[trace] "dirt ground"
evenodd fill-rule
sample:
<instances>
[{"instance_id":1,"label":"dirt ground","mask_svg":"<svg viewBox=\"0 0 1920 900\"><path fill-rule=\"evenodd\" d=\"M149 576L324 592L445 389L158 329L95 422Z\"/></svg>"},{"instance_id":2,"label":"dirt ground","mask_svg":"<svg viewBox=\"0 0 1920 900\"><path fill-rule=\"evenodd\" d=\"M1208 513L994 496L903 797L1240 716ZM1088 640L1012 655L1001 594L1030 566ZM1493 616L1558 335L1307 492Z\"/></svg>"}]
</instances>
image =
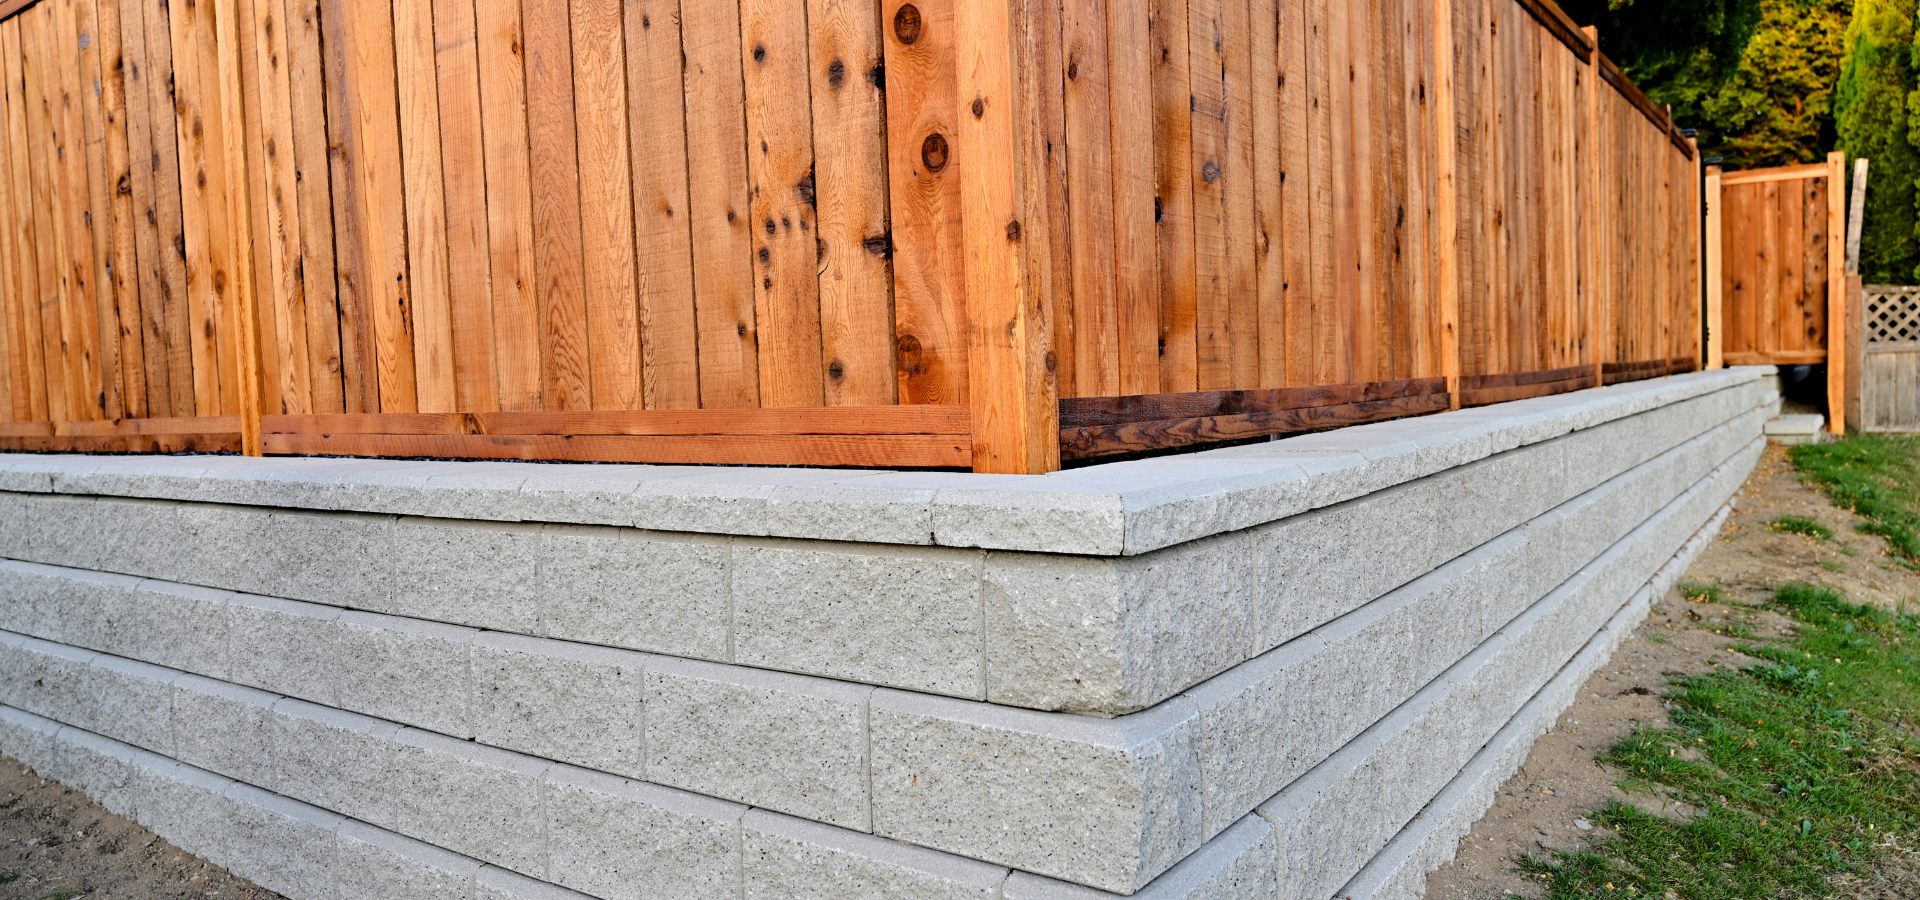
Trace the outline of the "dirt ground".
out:
<instances>
[{"instance_id":1,"label":"dirt ground","mask_svg":"<svg viewBox=\"0 0 1920 900\"><path fill-rule=\"evenodd\" d=\"M1611 661L1587 682L1579 699L1536 744L1525 766L1500 789L1493 807L1461 843L1457 858L1428 878L1427 900L1484 900L1508 895L1539 897L1541 885L1516 870L1513 862L1524 853L1576 848L1599 832L1580 815L1615 798L1680 821L1695 810L1669 797L1623 793L1616 785L1620 773L1595 761L1595 755L1638 726L1662 727L1667 724L1663 695L1669 679L1753 661L1726 649L1737 640L1724 632L1731 623L1744 624L1756 638L1782 635L1792 622L1774 613L1685 600L1677 590L1671 591ZM1830 587L1856 600L1899 611L1920 603L1920 576L1890 560L1880 538L1857 532L1858 516L1830 505L1821 494L1798 480L1782 448L1771 445L1740 495L1724 533L1703 552L1683 581L1721 585L1733 603L1755 603L1768 598L1776 585L1798 581ZM1891 846L1889 865L1880 874L1897 884L1837 883L1843 895L1862 900L1920 896L1920 854ZM1784 514L1811 518L1833 529L1831 542L1771 530L1766 523Z\"/></svg>"},{"instance_id":2,"label":"dirt ground","mask_svg":"<svg viewBox=\"0 0 1920 900\"><path fill-rule=\"evenodd\" d=\"M128 820L109 813L79 793L39 777L13 759L0 756L0 882L0 900L66 900L83 896L95 900L146 900L150 898L222 898L226 900L276 900L280 896L253 885L183 851Z\"/></svg>"}]
</instances>

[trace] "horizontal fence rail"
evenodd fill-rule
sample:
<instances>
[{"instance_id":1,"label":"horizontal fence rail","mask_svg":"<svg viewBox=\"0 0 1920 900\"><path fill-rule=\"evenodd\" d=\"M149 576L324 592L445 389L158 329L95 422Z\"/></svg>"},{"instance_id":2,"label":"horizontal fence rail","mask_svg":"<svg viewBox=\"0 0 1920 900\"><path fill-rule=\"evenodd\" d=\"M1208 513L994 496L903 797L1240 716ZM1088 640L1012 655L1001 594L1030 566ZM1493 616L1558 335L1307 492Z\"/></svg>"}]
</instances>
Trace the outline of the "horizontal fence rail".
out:
<instances>
[{"instance_id":1,"label":"horizontal fence rail","mask_svg":"<svg viewBox=\"0 0 1920 900\"><path fill-rule=\"evenodd\" d=\"M1542 0L567 0L45 0L0 5L0 292L0 449L182 451L1050 470L1070 461L1347 425L1687 371L1705 357L1699 343L1699 164L1691 142L1599 52L1597 37Z\"/></svg>"}]
</instances>

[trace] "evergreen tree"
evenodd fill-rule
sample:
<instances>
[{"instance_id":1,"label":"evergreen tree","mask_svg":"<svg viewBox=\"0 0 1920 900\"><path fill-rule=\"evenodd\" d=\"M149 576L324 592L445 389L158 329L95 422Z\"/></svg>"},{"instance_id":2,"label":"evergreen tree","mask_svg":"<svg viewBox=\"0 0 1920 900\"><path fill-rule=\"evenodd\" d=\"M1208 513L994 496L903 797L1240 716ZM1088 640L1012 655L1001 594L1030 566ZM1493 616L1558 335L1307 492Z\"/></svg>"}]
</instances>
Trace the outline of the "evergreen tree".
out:
<instances>
[{"instance_id":1,"label":"evergreen tree","mask_svg":"<svg viewBox=\"0 0 1920 900\"><path fill-rule=\"evenodd\" d=\"M1846 36L1845 56L1836 93L1837 128L1840 147L1852 158L1868 157L1871 168L1860 256L1862 277L1870 283L1905 283L1920 278L1920 242L1916 242L1916 181L1920 181L1920 152L1915 149L1916 119L1920 119L1920 92L1916 92L1914 65L1915 39L1915 0L1857 0Z\"/></svg>"},{"instance_id":2,"label":"evergreen tree","mask_svg":"<svg viewBox=\"0 0 1920 900\"><path fill-rule=\"evenodd\" d=\"M1677 121L1692 126L1703 122L1702 105L1722 88L1738 69L1743 53L1761 19L1761 0L1568 0L1560 5L1577 23L1597 26L1602 49L1654 102L1671 105Z\"/></svg>"},{"instance_id":3,"label":"evergreen tree","mask_svg":"<svg viewBox=\"0 0 1920 900\"><path fill-rule=\"evenodd\" d=\"M1731 78L1701 103L1705 154L1722 156L1728 168L1751 168L1819 161L1835 141L1833 98L1845 48L1850 0L1761 0L1761 17Z\"/></svg>"}]
</instances>

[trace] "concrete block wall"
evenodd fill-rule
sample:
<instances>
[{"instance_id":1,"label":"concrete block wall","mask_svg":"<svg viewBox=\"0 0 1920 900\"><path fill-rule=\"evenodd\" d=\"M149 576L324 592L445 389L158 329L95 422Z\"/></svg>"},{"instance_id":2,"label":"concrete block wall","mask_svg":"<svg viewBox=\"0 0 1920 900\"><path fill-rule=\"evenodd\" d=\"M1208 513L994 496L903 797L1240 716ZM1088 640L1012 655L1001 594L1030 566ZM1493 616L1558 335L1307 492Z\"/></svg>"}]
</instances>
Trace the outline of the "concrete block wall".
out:
<instances>
[{"instance_id":1,"label":"concrete block wall","mask_svg":"<svg viewBox=\"0 0 1920 900\"><path fill-rule=\"evenodd\" d=\"M1479 801L1471 791L1531 742L1559 684L1612 649L1605 639L1717 520L1762 447L1760 392L1750 369L1690 375L1242 447L1023 478L945 474L332 460L0 456L0 748L127 809L179 843L293 897L360 896L367 885L416 885L435 896L985 896L1320 897L1415 878ZM309 848L308 857L250 857L269 833Z\"/></svg>"}]
</instances>

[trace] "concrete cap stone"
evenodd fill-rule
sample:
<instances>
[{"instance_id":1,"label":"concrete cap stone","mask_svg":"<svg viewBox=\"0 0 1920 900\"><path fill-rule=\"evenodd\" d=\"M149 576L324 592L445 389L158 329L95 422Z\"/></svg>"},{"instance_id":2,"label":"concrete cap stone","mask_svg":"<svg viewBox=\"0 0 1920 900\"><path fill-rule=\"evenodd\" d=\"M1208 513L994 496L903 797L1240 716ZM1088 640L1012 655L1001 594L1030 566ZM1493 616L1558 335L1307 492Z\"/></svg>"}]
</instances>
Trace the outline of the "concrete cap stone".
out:
<instances>
[{"instance_id":1,"label":"concrete cap stone","mask_svg":"<svg viewBox=\"0 0 1920 900\"><path fill-rule=\"evenodd\" d=\"M512 521L541 520L634 526L665 530L1103 555L1139 554L1327 505L1498 453L1697 396L1756 382L1759 369L1748 367L1685 374L1424 417L1388 421L1227 449L1084 467L1037 477L788 468L636 466L499 462L419 462L225 457L170 458L0 455L0 489L128 496Z\"/></svg>"}]
</instances>

